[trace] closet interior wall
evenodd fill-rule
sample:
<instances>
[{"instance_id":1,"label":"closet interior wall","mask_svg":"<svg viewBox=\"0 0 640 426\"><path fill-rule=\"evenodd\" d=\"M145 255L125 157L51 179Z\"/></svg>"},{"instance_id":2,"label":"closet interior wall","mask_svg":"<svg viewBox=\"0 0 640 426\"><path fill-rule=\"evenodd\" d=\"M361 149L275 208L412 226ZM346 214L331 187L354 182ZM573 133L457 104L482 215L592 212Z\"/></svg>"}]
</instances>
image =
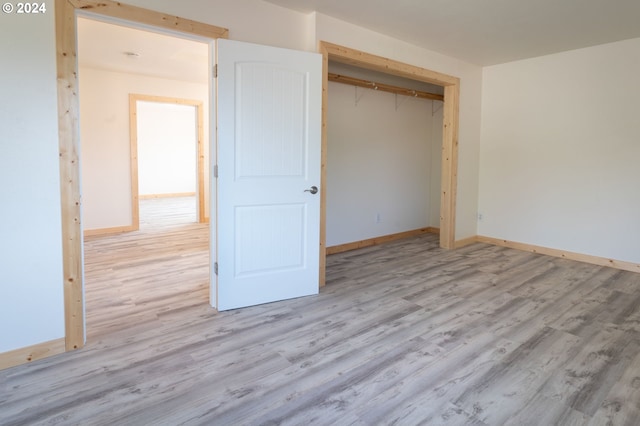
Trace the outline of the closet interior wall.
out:
<instances>
[{"instance_id":1,"label":"closet interior wall","mask_svg":"<svg viewBox=\"0 0 640 426\"><path fill-rule=\"evenodd\" d=\"M327 189L327 247L331 247L414 230L439 227L442 129L442 101L375 90L375 85L366 88L330 81L328 93ZM393 86L439 94L444 92L440 87L338 64L330 63L329 72Z\"/></svg>"}]
</instances>

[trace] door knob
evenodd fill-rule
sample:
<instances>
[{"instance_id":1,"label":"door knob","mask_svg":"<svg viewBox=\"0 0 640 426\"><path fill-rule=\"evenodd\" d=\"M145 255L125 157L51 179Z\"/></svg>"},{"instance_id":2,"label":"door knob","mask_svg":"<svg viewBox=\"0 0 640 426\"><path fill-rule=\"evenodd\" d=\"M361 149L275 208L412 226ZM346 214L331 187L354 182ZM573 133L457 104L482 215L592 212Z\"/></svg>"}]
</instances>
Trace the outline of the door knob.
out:
<instances>
[{"instance_id":1,"label":"door knob","mask_svg":"<svg viewBox=\"0 0 640 426\"><path fill-rule=\"evenodd\" d=\"M318 192L318 188L316 186L312 186L311 188L304 190L304 192L310 192L312 194L316 194Z\"/></svg>"}]
</instances>

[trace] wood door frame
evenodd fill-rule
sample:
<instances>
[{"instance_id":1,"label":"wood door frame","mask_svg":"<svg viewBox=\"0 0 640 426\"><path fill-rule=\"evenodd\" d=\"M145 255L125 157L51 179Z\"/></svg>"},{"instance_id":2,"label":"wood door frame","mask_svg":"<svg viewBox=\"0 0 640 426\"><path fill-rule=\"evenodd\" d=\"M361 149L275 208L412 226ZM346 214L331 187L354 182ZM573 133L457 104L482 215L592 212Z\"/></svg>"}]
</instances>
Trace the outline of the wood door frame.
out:
<instances>
[{"instance_id":1,"label":"wood door frame","mask_svg":"<svg viewBox=\"0 0 640 426\"><path fill-rule=\"evenodd\" d=\"M132 221L136 230L139 229L139 189L138 168L139 164L138 151L137 101L139 101L178 105L192 106L196 108L197 141L196 146L196 153L198 212L198 223L206 223L210 220L205 215L205 201L204 180L205 172L204 129L203 106L203 102L198 100L139 94L132 94L129 97L130 150L131 154L131 183Z\"/></svg>"},{"instance_id":2,"label":"wood door frame","mask_svg":"<svg viewBox=\"0 0 640 426\"><path fill-rule=\"evenodd\" d=\"M61 186L61 214L65 325L65 350L69 351L83 347L85 342L85 331L82 240L80 174L79 152L80 146L77 54L77 34L76 15L77 11L154 27L167 31L176 32L211 40L228 37L228 29L202 23L170 15L109 0L55 0L56 55L57 69L59 153Z\"/></svg>"},{"instance_id":3,"label":"wood door frame","mask_svg":"<svg viewBox=\"0 0 640 426\"><path fill-rule=\"evenodd\" d=\"M319 41L318 50L323 56L322 134L321 177L320 272L320 284L324 285L326 279L325 275L326 259L326 183L327 137L328 83L328 66L330 60L362 68L441 86L444 88L441 190L440 225L440 247L448 249L455 249L455 219L457 184L460 79L456 77L433 71L324 41Z\"/></svg>"}]
</instances>

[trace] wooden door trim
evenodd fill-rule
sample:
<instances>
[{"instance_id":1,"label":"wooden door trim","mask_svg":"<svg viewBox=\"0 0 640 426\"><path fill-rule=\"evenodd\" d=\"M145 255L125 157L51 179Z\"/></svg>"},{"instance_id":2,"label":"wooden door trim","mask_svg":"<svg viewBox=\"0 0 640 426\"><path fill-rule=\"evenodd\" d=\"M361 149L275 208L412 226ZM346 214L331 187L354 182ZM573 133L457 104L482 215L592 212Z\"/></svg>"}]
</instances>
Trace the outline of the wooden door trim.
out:
<instances>
[{"instance_id":1,"label":"wooden door trim","mask_svg":"<svg viewBox=\"0 0 640 426\"><path fill-rule=\"evenodd\" d=\"M137 102L141 101L179 105L194 106L196 109L197 131L197 163L198 189L197 193L198 199L198 223L205 223L209 220L205 215L205 206L204 175L205 164L204 141L203 102L198 100L194 100L161 96L138 94L129 94L129 101L130 144L131 156L131 166L132 222L135 226L135 229L139 229L139 207L138 166L139 158L138 160L137 107Z\"/></svg>"},{"instance_id":2,"label":"wooden door trim","mask_svg":"<svg viewBox=\"0 0 640 426\"><path fill-rule=\"evenodd\" d=\"M327 149L328 67L329 60L436 85L444 87L442 159L441 202L440 215L440 246L447 249L453 249L455 245L455 210L456 206L459 108L460 78L456 77L353 49L324 41L320 41L318 50L323 56L323 89L322 126L322 152L321 203L320 282L323 286L325 282L326 252L326 171Z\"/></svg>"},{"instance_id":3,"label":"wooden door trim","mask_svg":"<svg viewBox=\"0 0 640 426\"><path fill-rule=\"evenodd\" d=\"M67 351L83 347L85 340L84 298L83 277L81 205L79 150L80 146L78 94L77 43L76 13L78 10L99 16L105 16L207 39L228 38L228 29L202 23L109 0L55 0L56 51L58 98L59 151L61 186L61 214L65 328L65 347Z\"/></svg>"}]
</instances>

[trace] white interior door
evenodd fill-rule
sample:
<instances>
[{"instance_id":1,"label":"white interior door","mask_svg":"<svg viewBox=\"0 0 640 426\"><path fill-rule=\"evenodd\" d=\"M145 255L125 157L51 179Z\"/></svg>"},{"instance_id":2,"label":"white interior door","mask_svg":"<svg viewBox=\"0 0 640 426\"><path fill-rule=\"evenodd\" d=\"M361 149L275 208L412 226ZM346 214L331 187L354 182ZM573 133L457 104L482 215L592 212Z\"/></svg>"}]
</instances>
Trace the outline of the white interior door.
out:
<instances>
[{"instance_id":1,"label":"white interior door","mask_svg":"<svg viewBox=\"0 0 640 426\"><path fill-rule=\"evenodd\" d=\"M320 168L321 136L321 83L322 55L219 39L217 46L217 104L218 122L217 159L218 169L217 190L217 249L217 269L216 302L219 311L309 295L318 293L319 280Z\"/></svg>"}]
</instances>

